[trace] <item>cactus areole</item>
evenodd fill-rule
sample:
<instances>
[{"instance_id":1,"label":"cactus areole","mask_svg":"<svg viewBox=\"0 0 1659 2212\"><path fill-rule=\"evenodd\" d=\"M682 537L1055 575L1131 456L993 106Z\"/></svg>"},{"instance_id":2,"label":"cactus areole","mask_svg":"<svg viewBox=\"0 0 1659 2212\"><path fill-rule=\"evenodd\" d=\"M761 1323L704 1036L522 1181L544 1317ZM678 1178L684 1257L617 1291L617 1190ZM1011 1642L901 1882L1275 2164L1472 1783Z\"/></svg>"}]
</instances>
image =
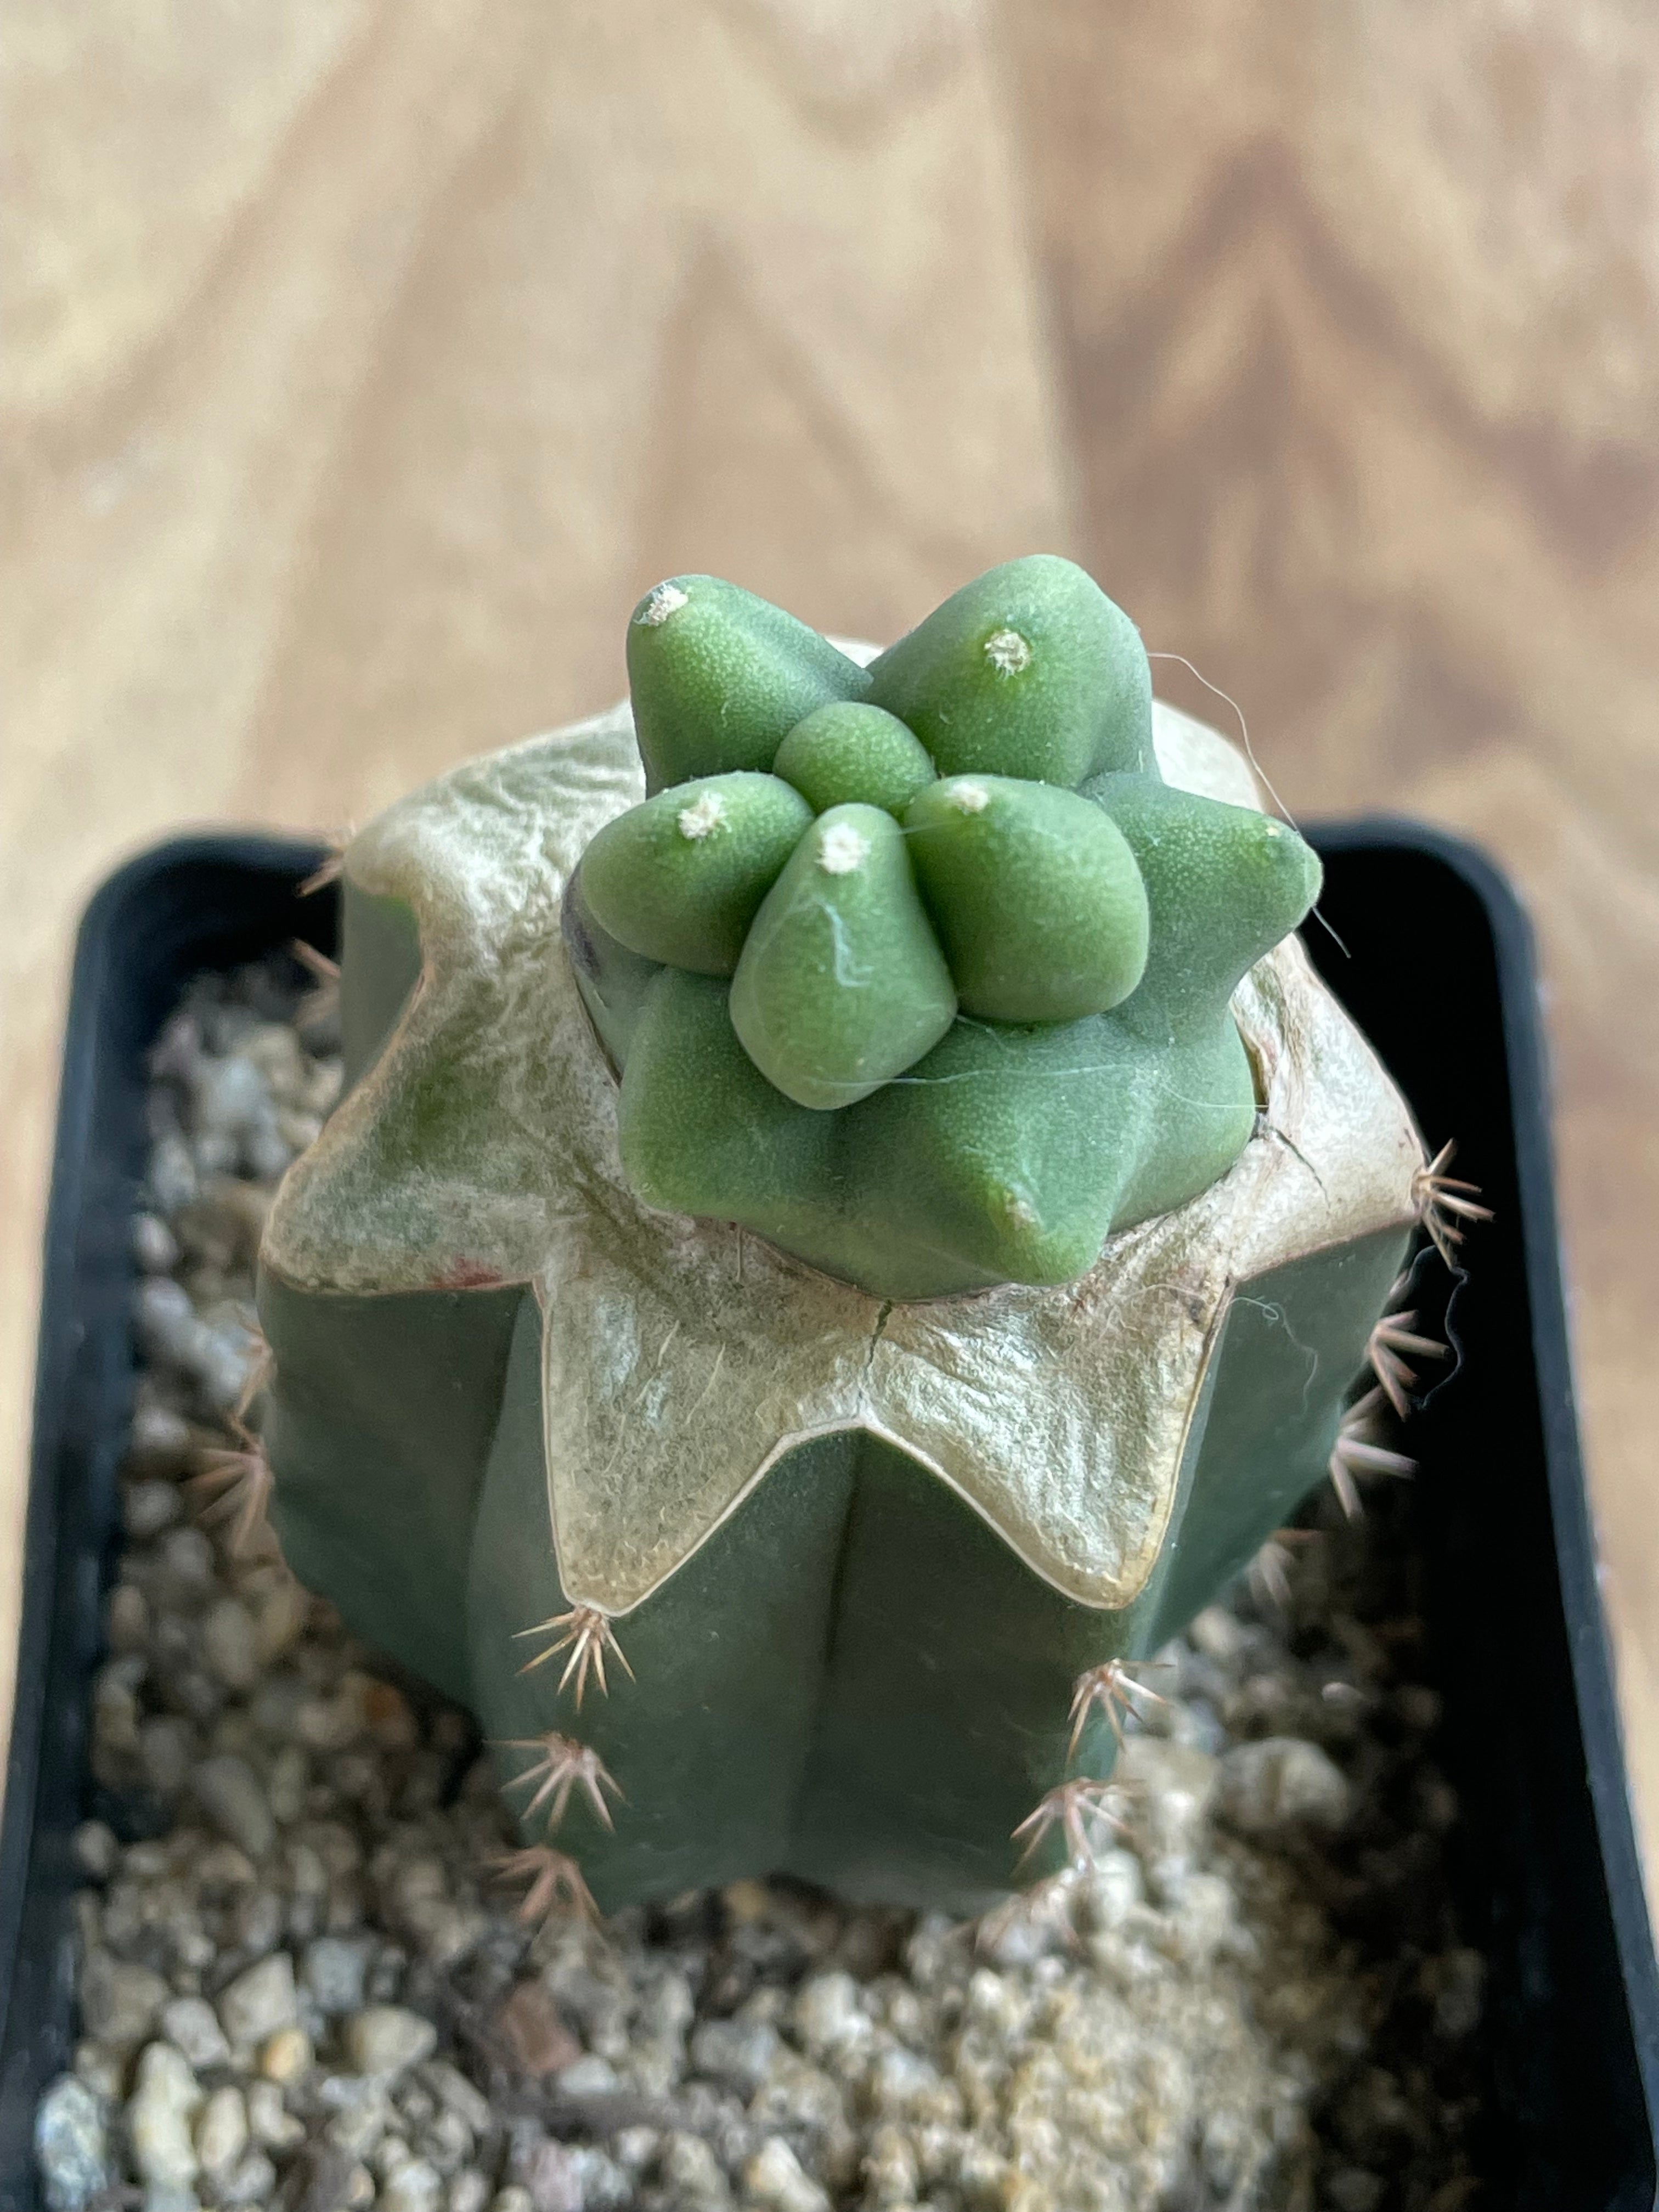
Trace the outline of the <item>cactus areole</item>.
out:
<instances>
[{"instance_id":1,"label":"cactus areole","mask_svg":"<svg viewBox=\"0 0 1659 2212\"><path fill-rule=\"evenodd\" d=\"M459 769L392 807L343 855L344 1102L283 1184L264 1234L259 1303L275 1370L262 1413L276 1530L292 1568L367 1637L474 1709L497 1754L539 1896L591 1890L601 1906L781 1870L864 1897L975 1910L1091 1844L1134 1668L1252 1559L1352 1437L1358 1374L1422 1212L1423 1152L1407 1108L1291 933L1316 895L1318 864L1226 742L1155 702L1133 623L1071 562L1036 556L982 575L879 656L843 649L730 583L689 575L657 586L629 624L631 705Z\"/></svg>"}]
</instances>

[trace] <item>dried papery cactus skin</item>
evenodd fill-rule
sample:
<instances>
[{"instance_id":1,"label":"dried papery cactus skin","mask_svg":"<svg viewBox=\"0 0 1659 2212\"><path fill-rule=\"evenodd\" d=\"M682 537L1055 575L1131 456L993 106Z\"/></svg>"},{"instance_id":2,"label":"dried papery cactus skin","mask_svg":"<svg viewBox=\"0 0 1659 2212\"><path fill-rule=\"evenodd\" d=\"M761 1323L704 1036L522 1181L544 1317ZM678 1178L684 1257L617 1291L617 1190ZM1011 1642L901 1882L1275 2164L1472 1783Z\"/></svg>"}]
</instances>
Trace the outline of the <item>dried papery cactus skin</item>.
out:
<instances>
[{"instance_id":1,"label":"dried papery cactus skin","mask_svg":"<svg viewBox=\"0 0 1659 2212\"><path fill-rule=\"evenodd\" d=\"M1249 772L1222 740L1160 708L1147 740L1133 681L1101 680L1116 720L1101 720L1062 666L1067 639L1125 644L1127 618L1094 608L1066 563L1013 563L1020 602L984 579L896 669L920 723L927 668L975 746L988 728L977 689L1044 673L1051 751L969 760L911 789L836 780L916 763L828 659L744 594L681 578L642 622L659 790L648 813L625 710L455 770L368 827L345 855L342 1009L350 1090L271 1209L262 1257L259 1312L276 1366L261 1426L273 1480L270 1520L292 1566L364 1636L470 1705L501 1753L538 1909L592 1894L600 1907L779 1870L866 1898L975 1911L1089 1843L1124 1714L1078 1684L1116 1682L1250 1563L1352 1442L1354 1379L1431 1196L1411 1116L1291 936L1319 879L1302 841L1255 809ZM1005 781L1033 854L1049 824L1065 870L926 854L932 813L977 779L992 817ZM1093 930L1096 1012L1020 1021L965 1011L969 993L1054 983L1054 939ZM672 867L738 817L707 800L764 787L773 843L708 899ZM724 757L714 665L761 672L732 716L749 755ZM1016 954L960 924L981 881ZM845 1106L834 1086L866 1082L878 1046L898 1071Z\"/></svg>"}]
</instances>

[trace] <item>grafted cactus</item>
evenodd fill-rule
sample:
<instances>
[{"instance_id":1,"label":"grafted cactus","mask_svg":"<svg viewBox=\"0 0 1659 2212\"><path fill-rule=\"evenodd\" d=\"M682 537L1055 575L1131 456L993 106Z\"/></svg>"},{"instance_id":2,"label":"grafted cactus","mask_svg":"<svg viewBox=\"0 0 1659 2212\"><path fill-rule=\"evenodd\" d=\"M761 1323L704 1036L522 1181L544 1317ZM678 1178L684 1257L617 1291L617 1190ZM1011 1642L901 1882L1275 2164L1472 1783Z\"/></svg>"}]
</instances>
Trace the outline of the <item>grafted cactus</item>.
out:
<instances>
[{"instance_id":1,"label":"grafted cactus","mask_svg":"<svg viewBox=\"0 0 1659 2212\"><path fill-rule=\"evenodd\" d=\"M349 1092L280 1193L265 1235L260 1307L276 1368L264 1418L278 1532L291 1564L362 1632L475 1708L515 1790L538 1902L586 1881L602 1905L779 1869L866 1896L976 1908L1090 1842L1133 1666L1209 1599L1326 1474L1389 1462L1348 1401L1430 1190L1406 1108L1290 933L1316 890L1317 865L1222 739L1153 703L1133 627L1078 568L1045 557L991 571L879 658L841 651L775 608L706 577L659 585L630 623L627 708L455 771L389 811L345 853L343 988Z\"/></svg>"}]
</instances>

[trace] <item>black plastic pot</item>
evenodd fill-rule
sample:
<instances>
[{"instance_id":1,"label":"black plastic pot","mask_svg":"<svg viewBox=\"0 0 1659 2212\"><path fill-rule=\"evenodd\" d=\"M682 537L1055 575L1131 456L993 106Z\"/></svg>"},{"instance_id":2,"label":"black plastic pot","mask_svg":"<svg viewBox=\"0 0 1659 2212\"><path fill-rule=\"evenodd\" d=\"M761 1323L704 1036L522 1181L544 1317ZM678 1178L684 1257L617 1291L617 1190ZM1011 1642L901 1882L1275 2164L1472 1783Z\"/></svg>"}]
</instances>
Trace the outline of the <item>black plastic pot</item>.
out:
<instances>
[{"instance_id":1,"label":"black plastic pot","mask_svg":"<svg viewBox=\"0 0 1659 2212\"><path fill-rule=\"evenodd\" d=\"M1445 1722L1437 1754L1463 1805L1455 1875L1465 1938L1487 1956L1488 2204L1538 2212L1650 2212L1656 2203L1656 2116L1659 2114L1659 1988L1631 1820L1571 1395L1547 1131L1546 1081L1528 928L1501 878L1470 848L1411 823L1382 819L1315 833L1328 872L1321 908L1336 936L1310 929L1310 951L1403 1085L1431 1145L1458 1138L1457 1170L1480 1184L1498 1218L1471 1241L1472 1276L1452 1311L1463 1364L1412 1430L1420 1469L1411 1518ZM117 1474L132 1390L130 1220L145 1153L145 1052L191 974L240 963L303 934L327 949L332 908L295 894L317 852L295 843L214 836L168 844L122 869L94 899L82 929L73 981L46 1249L17 1693L0 1850L0 2209L33 2207L32 2112L41 2087L69 2062L74 2033L71 1832L87 1809L88 1680L100 1655L100 1601L118 1532Z\"/></svg>"}]
</instances>

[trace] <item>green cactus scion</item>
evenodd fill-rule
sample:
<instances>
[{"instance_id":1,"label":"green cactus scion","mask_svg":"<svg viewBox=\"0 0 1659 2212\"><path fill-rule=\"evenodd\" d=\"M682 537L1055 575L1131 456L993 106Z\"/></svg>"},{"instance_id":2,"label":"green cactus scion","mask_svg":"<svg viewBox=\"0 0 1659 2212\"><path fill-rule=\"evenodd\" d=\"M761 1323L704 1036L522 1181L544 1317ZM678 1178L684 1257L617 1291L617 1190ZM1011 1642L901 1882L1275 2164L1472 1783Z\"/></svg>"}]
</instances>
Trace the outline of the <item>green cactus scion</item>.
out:
<instances>
[{"instance_id":1,"label":"green cactus scion","mask_svg":"<svg viewBox=\"0 0 1659 2212\"><path fill-rule=\"evenodd\" d=\"M263 1413L277 1532L292 1567L368 1637L472 1707L495 1742L532 1869L604 1905L780 1870L864 1896L975 1910L1091 1844L1133 1668L1238 1571L1328 1471L1388 1464L1353 1385L1431 1187L1405 1106L1291 935L1317 890L1317 862L1293 830L1261 811L1245 763L1218 737L1155 703L1131 622L1071 562L1039 556L980 577L884 654L842 649L752 595L701 575L658 585L629 623L628 708L459 769L387 811L344 855L343 978L348 1095L281 1191L265 1231L259 1304L276 1371Z\"/></svg>"},{"instance_id":2,"label":"green cactus scion","mask_svg":"<svg viewBox=\"0 0 1659 2212\"><path fill-rule=\"evenodd\" d=\"M1072 562L1034 556L977 579L869 668L867 699L816 706L778 738L769 776L715 775L739 726L752 762L763 709L777 722L787 617L710 578L680 577L649 593L630 623L630 669L649 669L648 765L672 757L688 775L599 830L568 892L568 935L579 984L622 1079L618 1134L628 1180L646 1205L736 1223L880 1297L937 1297L1011 1281L1060 1285L1086 1272L1109 1234L1196 1195L1238 1157L1255 1122L1255 1080L1228 1002L1243 974L1304 915L1318 889L1318 862L1293 830L1257 811L1166 788L1153 755L1146 658L1133 625ZM726 1018L691 975L731 975ZM819 669L825 642L804 634L787 664ZM757 1071L796 1112L758 1091ZM818 817L807 833L796 796Z\"/></svg>"}]
</instances>

